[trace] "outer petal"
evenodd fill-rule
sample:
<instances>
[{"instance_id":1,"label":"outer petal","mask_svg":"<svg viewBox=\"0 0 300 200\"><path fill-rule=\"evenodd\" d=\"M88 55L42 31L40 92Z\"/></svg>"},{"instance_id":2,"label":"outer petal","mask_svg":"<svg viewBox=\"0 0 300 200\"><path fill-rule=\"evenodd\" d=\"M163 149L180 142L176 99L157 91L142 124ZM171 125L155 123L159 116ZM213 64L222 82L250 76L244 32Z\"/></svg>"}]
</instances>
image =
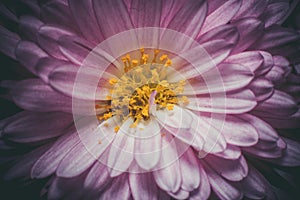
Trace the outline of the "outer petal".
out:
<instances>
[{"instance_id":1,"label":"outer petal","mask_svg":"<svg viewBox=\"0 0 300 200\"><path fill-rule=\"evenodd\" d=\"M181 8L176 14L170 22L167 28L172 29L190 36L190 37L195 38L197 37L204 21L206 16L207 9L207 5L206 1L202 0L197 1L189 0L187 1L189 2L185 2Z\"/></svg>"},{"instance_id":2,"label":"outer petal","mask_svg":"<svg viewBox=\"0 0 300 200\"><path fill-rule=\"evenodd\" d=\"M236 114L243 113L247 112L251 110L257 105L255 97L253 93L249 90L243 90L239 92L233 92L226 95L218 93L213 95L211 96L213 97L207 96L208 95L202 96L203 95L193 98L194 97L189 97L189 104L187 105L182 105L189 109L198 111L214 113L221 113Z\"/></svg>"},{"instance_id":3,"label":"outer petal","mask_svg":"<svg viewBox=\"0 0 300 200\"><path fill-rule=\"evenodd\" d=\"M199 170L201 179L200 184L200 185L197 189L192 192L191 191L190 198L192 200L206 200L210 196L211 190L209 181L206 173L202 166L203 165L199 163Z\"/></svg>"},{"instance_id":4,"label":"outer petal","mask_svg":"<svg viewBox=\"0 0 300 200\"><path fill-rule=\"evenodd\" d=\"M129 175L130 190L131 188L132 195L135 200L141 200L146 198L150 200L154 200L158 199L158 189L151 173L147 173L135 174L133 173Z\"/></svg>"},{"instance_id":5,"label":"outer petal","mask_svg":"<svg viewBox=\"0 0 300 200\"><path fill-rule=\"evenodd\" d=\"M198 188L200 183L200 180L202 180L202 178L200 175L200 174L197 161L193 151L190 147L185 153L179 160L181 173L182 180L181 187L182 189L189 192L194 190Z\"/></svg>"},{"instance_id":6,"label":"outer petal","mask_svg":"<svg viewBox=\"0 0 300 200\"><path fill-rule=\"evenodd\" d=\"M247 176L248 172L248 166L246 161L244 157L242 156L241 156L236 160L228 160L210 155L206 157L205 156L205 161L219 174L228 180L233 181L240 181Z\"/></svg>"},{"instance_id":7,"label":"outer petal","mask_svg":"<svg viewBox=\"0 0 300 200\"><path fill-rule=\"evenodd\" d=\"M201 33L204 33L213 28L221 25L225 24L230 21L235 14L236 14L239 9L241 5L242 0L230 0L226 2L214 11L208 15L205 21L201 30Z\"/></svg>"},{"instance_id":8,"label":"outer petal","mask_svg":"<svg viewBox=\"0 0 300 200\"><path fill-rule=\"evenodd\" d=\"M210 182L212 188L219 198L224 199L229 199L227 200L234 199L242 199L243 195L239 190L234 187L228 182L221 177L206 164L204 164L206 173L207 173L209 182Z\"/></svg>"},{"instance_id":9,"label":"outer petal","mask_svg":"<svg viewBox=\"0 0 300 200\"><path fill-rule=\"evenodd\" d=\"M54 173L56 170L59 164L62 160L74 146L80 142L80 140L74 129L76 128L74 127L69 130L70 131L58 139L48 151L46 152L37 160L32 168L31 173L31 177L34 178L44 178Z\"/></svg>"},{"instance_id":10,"label":"outer petal","mask_svg":"<svg viewBox=\"0 0 300 200\"><path fill-rule=\"evenodd\" d=\"M20 37L16 34L11 32L5 28L1 26L0 27L0 51L6 55L12 58L15 58L15 49L17 45L20 40Z\"/></svg>"},{"instance_id":11,"label":"outer petal","mask_svg":"<svg viewBox=\"0 0 300 200\"><path fill-rule=\"evenodd\" d=\"M123 31L128 30L133 28L133 26L126 7L123 1L117 0L106 1L104 0L93 0L93 6L100 29L105 38L107 38L116 34Z\"/></svg>"},{"instance_id":12,"label":"outer petal","mask_svg":"<svg viewBox=\"0 0 300 200\"><path fill-rule=\"evenodd\" d=\"M71 12L78 26L84 37L88 40L93 42L97 44L103 40L103 37L101 32L97 24L97 22L93 8L92 1L93 0L80 0L82 1L74 0L69 0L69 6L71 10Z\"/></svg>"},{"instance_id":13,"label":"outer petal","mask_svg":"<svg viewBox=\"0 0 300 200\"><path fill-rule=\"evenodd\" d=\"M68 127L72 123L73 119L72 115L69 114L56 112L44 114L42 113L33 113L25 111L26 115L18 118L5 126L3 130L3 133L9 140L22 143L33 142L49 139L63 134Z\"/></svg>"}]
</instances>

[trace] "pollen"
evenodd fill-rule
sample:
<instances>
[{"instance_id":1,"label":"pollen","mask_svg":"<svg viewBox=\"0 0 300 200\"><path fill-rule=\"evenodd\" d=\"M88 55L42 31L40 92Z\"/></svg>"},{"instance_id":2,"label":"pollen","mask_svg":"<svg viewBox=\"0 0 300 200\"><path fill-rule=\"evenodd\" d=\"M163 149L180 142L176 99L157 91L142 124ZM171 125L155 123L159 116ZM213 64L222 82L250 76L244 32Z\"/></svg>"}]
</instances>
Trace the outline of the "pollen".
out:
<instances>
[{"instance_id":1,"label":"pollen","mask_svg":"<svg viewBox=\"0 0 300 200\"><path fill-rule=\"evenodd\" d=\"M104 121L114 116L119 122L118 126L114 127L114 131L116 132L120 129L120 125L130 118L134 121L130 126L132 128L137 127L139 123L146 123L151 118L153 110L164 110L167 112L173 110L175 105L180 104L189 104L188 97L182 95L186 83L184 79L177 82L169 82L168 77L168 71L172 65L172 60L167 54L158 49L154 49L152 53L140 47L140 56L138 57L132 56L128 54L120 58L122 60L124 67L124 74L117 79L113 78L108 81L111 87L110 90L110 94L106 98L110 103L109 107L105 107L106 111L98 116L98 120Z\"/></svg>"},{"instance_id":2,"label":"pollen","mask_svg":"<svg viewBox=\"0 0 300 200\"><path fill-rule=\"evenodd\" d=\"M118 126L114 127L115 134L116 133L119 131L120 127L121 126Z\"/></svg>"}]
</instances>

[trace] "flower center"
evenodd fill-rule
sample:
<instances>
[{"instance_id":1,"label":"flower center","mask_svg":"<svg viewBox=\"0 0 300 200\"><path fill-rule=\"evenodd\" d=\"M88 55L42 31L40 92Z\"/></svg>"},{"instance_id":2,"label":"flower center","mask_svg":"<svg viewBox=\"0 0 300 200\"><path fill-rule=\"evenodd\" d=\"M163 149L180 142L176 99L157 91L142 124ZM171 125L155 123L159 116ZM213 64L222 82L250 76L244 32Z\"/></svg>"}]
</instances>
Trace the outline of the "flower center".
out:
<instances>
[{"instance_id":1,"label":"flower center","mask_svg":"<svg viewBox=\"0 0 300 200\"><path fill-rule=\"evenodd\" d=\"M155 49L152 55L152 59L150 59L150 55L145 53L143 47L140 51L140 59L131 59L129 54L121 58L124 64L124 75L118 80L114 78L109 80L109 84L114 88L110 90L110 95L106 97L110 102L110 106L107 107L107 111L98 117L99 120L106 120L113 116L117 116L122 123L128 118L132 118L134 122L130 127L136 127L140 122L149 120L150 118L152 109L159 110L173 110L174 105L180 103L188 103L188 98L181 95L184 90L185 80L173 83L168 81L168 74L170 71L170 67L172 63L167 54L163 54L159 56L160 51ZM114 128L118 132L119 126Z\"/></svg>"}]
</instances>

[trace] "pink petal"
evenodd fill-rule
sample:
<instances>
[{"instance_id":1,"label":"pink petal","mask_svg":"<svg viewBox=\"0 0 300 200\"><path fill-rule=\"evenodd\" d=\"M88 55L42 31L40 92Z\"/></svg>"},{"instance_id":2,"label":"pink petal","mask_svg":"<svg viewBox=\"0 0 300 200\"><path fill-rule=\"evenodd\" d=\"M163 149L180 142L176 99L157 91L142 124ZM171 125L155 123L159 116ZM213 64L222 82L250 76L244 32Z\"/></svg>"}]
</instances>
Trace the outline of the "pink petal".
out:
<instances>
[{"instance_id":1,"label":"pink petal","mask_svg":"<svg viewBox=\"0 0 300 200\"><path fill-rule=\"evenodd\" d=\"M174 141L169 141L165 138L170 138L169 135L165 135L167 136L163 137L163 142L161 154L161 162L160 166L162 166L162 168L153 172L153 175L156 183L162 190L167 191L175 192L180 188L181 180L181 174L180 169L177 152L176 148L176 144L174 144Z\"/></svg>"},{"instance_id":2,"label":"pink petal","mask_svg":"<svg viewBox=\"0 0 300 200\"><path fill-rule=\"evenodd\" d=\"M241 192L234 187L228 182L221 177L214 171L208 166L205 164L203 164L205 168L206 174L207 172L208 179L213 190L219 198L224 199L242 199L243 195Z\"/></svg>"},{"instance_id":3,"label":"pink petal","mask_svg":"<svg viewBox=\"0 0 300 200\"><path fill-rule=\"evenodd\" d=\"M199 187L200 181L203 178L199 176L201 175L200 174L197 161L193 151L190 147L180 158L179 160L181 173L182 180L181 187L184 190L190 192Z\"/></svg>"},{"instance_id":4,"label":"pink petal","mask_svg":"<svg viewBox=\"0 0 300 200\"><path fill-rule=\"evenodd\" d=\"M134 129L129 126L133 123L133 119L127 119L122 125L116 135L111 146L108 157L108 166L112 168L110 173L111 177L115 177L121 174L126 171L132 162L134 158L134 144L135 142L133 134Z\"/></svg>"},{"instance_id":5,"label":"pink petal","mask_svg":"<svg viewBox=\"0 0 300 200\"><path fill-rule=\"evenodd\" d=\"M140 123L136 129L137 131L135 135L136 135L135 144L135 153L134 157L138 165L142 168L148 171L149 170L155 167L158 163L160 159L161 136L160 132L160 128L156 120L151 120L145 127L141 127Z\"/></svg>"},{"instance_id":6,"label":"pink petal","mask_svg":"<svg viewBox=\"0 0 300 200\"><path fill-rule=\"evenodd\" d=\"M68 1L71 12L81 32L86 39L96 44L104 40L96 19L95 14L93 9L92 0L80 0L82 1L75 0L72 0Z\"/></svg>"},{"instance_id":7,"label":"pink petal","mask_svg":"<svg viewBox=\"0 0 300 200\"><path fill-rule=\"evenodd\" d=\"M146 198L150 200L154 200L158 199L158 189L155 182L154 181L152 174L148 173L135 174L133 173L129 175L129 181L130 185L131 193L134 199L138 199L137 200Z\"/></svg>"},{"instance_id":8,"label":"pink petal","mask_svg":"<svg viewBox=\"0 0 300 200\"><path fill-rule=\"evenodd\" d=\"M256 49L268 50L272 53L277 51L279 47L280 48L281 48L285 45L290 44L299 40L299 34L295 31L294 30L281 27L277 26L272 26L268 28L267 28L264 33L266 33L254 44L253 44L251 48Z\"/></svg>"},{"instance_id":9,"label":"pink petal","mask_svg":"<svg viewBox=\"0 0 300 200\"><path fill-rule=\"evenodd\" d=\"M16 58L15 53L15 49L18 44L19 40L20 42L20 37L16 34L12 32L1 26L0 27L0 51L4 54L14 59Z\"/></svg>"},{"instance_id":10,"label":"pink petal","mask_svg":"<svg viewBox=\"0 0 300 200\"><path fill-rule=\"evenodd\" d=\"M208 42L213 40L224 39L224 40L233 44L236 44L239 38L239 35L237 30L235 26L230 25L226 24L227 25L222 25L214 28L200 36L199 37L197 41L200 43L203 43Z\"/></svg>"},{"instance_id":11,"label":"pink petal","mask_svg":"<svg viewBox=\"0 0 300 200\"><path fill-rule=\"evenodd\" d=\"M265 22L265 26L268 27L274 24L280 24L284 21L284 17L287 15L290 8L290 6L288 2L279 2L275 3L269 4L264 12L261 16L260 18Z\"/></svg>"},{"instance_id":12,"label":"pink petal","mask_svg":"<svg viewBox=\"0 0 300 200\"><path fill-rule=\"evenodd\" d=\"M39 47L35 44L27 41L23 41L19 42L15 49L16 59L31 72L35 74L35 67L37 63L38 63L40 59L48 57L48 54L46 53Z\"/></svg>"},{"instance_id":13,"label":"pink petal","mask_svg":"<svg viewBox=\"0 0 300 200\"><path fill-rule=\"evenodd\" d=\"M71 112L71 98L65 96L55 91L50 87L38 79L29 79L18 82L11 92L12 97L15 103L22 108L26 109L26 110L42 112L58 111Z\"/></svg>"},{"instance_id":14,"label":"pink petal","mask_svg":"<svg viewBox=\"0 0 300 200\"><path fill-rule=\"evenodd\" d=\"M268 194L269 184L262 174L259 173L255 168L250 165L249 166L249 170L248 174L241 182L241 184L244 195L250 199L263 199L266 195L267 192Z\"/></svg>"},{"instance_id":15,"label":"pink petal","mask_svg":"<svg viewBox=\"0 0 300 200\"><path fill-rule=\"evenodd\" d=\"M265 78L261 78L261 77L253 80L249 86L248 86L255 95L256 101L263 101L270 97L273 93L274 89L274 84L273 86L272 82Z\"/></svg>"},{"instance_id":16,"label":"pink petal","mask_svg":"<svg viewBox=\"0 0 300 200\"><path fill-rule=\"evenodd\" d=\"M210 155L206 157L205 156L205 161L220 175L228 180L233 181L240 181L247 176L248 172L248 166L246 161L244 157L242 156L241 156L236 160L229 160L218 157L217 157Z\"/></svg>"},{"instance_id":17,"label":"pink petal","mask_svg":"<svg viewBox=\"0 0 300 200\"><path fill-rule=\"evenodd\" d=\"M172 29L190 36L190 37L195 38L197 37L199 33L206 16L207 10L207 5L206 1L200 0L202 1L190 1L183 4L183 5L170 22L167 28Z\"/></svg>"},{"instance_id":18,"label":"pink petal","mask_svg":"<svg viewBox=\"0 0 300 200\"><path fill-rule=\"evenodd\" d=\"M44 58L43 58L38 61L35 67L36 74L45 82L47 83L49 82L48 77L51 72L57 68L61 67L62 66L68 65L72 64L66 61L60 60L59 60L48 57Z\"/></svg>"},{"instance_id":19,"label":"pink petal","mask_svg":"<svg viewBox=\"0 0 300 200\"><path fill-rule=\"evenodd\" d=\"M220 70L221 78L216 78L217 74L215 70L211 70L201 74L202 77L198 77L189 82L193 88L182 91L184 95L193 94L206 94L222 92L229 92L235 90L240 89L246 86L250 83L254 76L252 72L246 67L238 64L233 64L226 63L218 65L218 70ZM224 84L219 84L221 80ZM236 76L232 76L233 73Z\"/></svg>"},{"instance_id":20,"label":"pink petal","mask_svg":"<svg viewBox=\"0 0 300 200\"><path fill-rule=\"evenodd\" d=\"M210 196L211 190L209 181L206 173L201 164L199 164L199 170L201 179L200 184L200 185L197 189L190 193L190 199L193 200L206 200Z\"/></svg>"},{"instance_id":21,"label":"pink petal","mask_svg":"<svg viewBox=\"0 0 300 200\"><path fill-rule=\"evenodd\" d=\"M39 46L44 49L47 53L55 58L63 60L67 60L64 55L60 52L58 44L58 41L61 37L66 36L73 35L73 33L60 27L60 28L53 26L48 25L44 25L40 27L37 37Z\"/></svg>"},{"instance_id":22,"label":"pink petal","mask_svg":"<svg viewBox=\"0 0 300 200\"><path fill-rule=\"evenodd\" d=\"M66 35L59 38L59 48L61 52L66 58L72 62L77 65L82 65L82 64L84 60L93 48L93 45L89 42L79 37L74 36L70 36Z\"/></svg>"},{"instance_id":23,"label":"pink petal","mask_svg":"<svg viewBox=\"0 0 300 200\"><path fill-rule=\"evenodd\" d=\"M215 40L204 43L203 45L186 51L179 55L184 58L194 65L182 63L182 58L174 58L173 61L175 67L180 65L180 68L178 68L178 72L187 79L200 76L202 72L203 73L215 68L217 64L221 63L229 54L234 44L228 42L224 40ZM168 77L170 81L180 81L177 79L183 79L176 74L175 73L175 77L173 74ZM199 67L193 67L195 66L201 66Z\"/></svg>"},{"instance_id":24,"label":"pink petal","mask_svg":"<svg viewBox=\"0 0 300 200\"><path fill-rule=\"evenodd\" d=\"M72 124L73 120L72 115L63 113L55 112L50 112L46 114L42 113L38 113L26 112L26 115L20 117L9 123L4 127L3 131L3 135L11 141L24 143L31 142L35 142L50 139L58 136L64 133L68 126Z\"/></svg>"},{"instance_id":25,"label":"pink petal","mask_svg":"<svg viewBox=\"0 0 300 200\"><path fill-rule=\"evenodd\" d=\"M101 31L105 38L107 38L116 34L123 31L128 30L133 28L129 14L127 10L126 6L123 1L115 0L110 1L108 2L104 0L93 0L93 6L97 21ZM109 17L109 21L107 20Z\"/></svg>"},{"instance_id":26,"label":"pink petal","mask_svg":"<svg viewBox=\"0 0 300 200\"><path fill-rule=\"evenodd\" d=\"M262 140L270 142L276 142L279 138L278 134L277 133L272 126L271 126L259 118L249 114L244 114L239 116L246 121L250 123L257 131L259 138L259 140Z\"/></svg>"},{"instance_id":27,"label":"pink petal","mask_svg":"<svg viewBox=\"0 0 300 200\"><path fill-rule=\"evenodd\" d=\"M256 105L256 100L254 94L249 90L243 90L239 92L233 92L226 95L226 94L217 93L212 95L213 96L206 96L208 95L202 96L202 95L195 98L191 97L189 97L189 104L185 106L186 108L198 111L214 113L222 113L235 114L244 113L249 111L253 109Z\"/></svg>"},{"instance_id":28,"label":"pink petal","mask_svg":"<svg viewBox=\"0 0 300 200\"><path fill-rule=\"evenodd\" d=\"M114 76L109 73L104 72L100 69L95 69L90 67L84 66L86 67L80 69L79 67L72 65L65 65L60 67L53 70L49 75L49 83L52 87L68 96L73 97L80 99L93 100L91 101L98 100L104 100L109 93L110 86L107 81ZM101 93L94 92L98 87L101 91ZM102 78L100 80L100 74L102 74ZM97 86L101 84L101 89ZM80 73L80 75L77 74Z\"/></svg>"},{"instance_id":29,"label":"pink petal","mask_svg":"<svg viewBox=\"0 0 300 200\"><path fill-rule=\"evenodd\" d=\"M41 26L45 24L37 18L33 16L25 15L24 15L20 17L19 23L19 27L20 31L25 38L31 41L37 42L37 34L36 34Z\"/></svg>"},{"instance_id":30,"label":"pink petal","mask_svg":"<svg viewBox=\"0 0 300 200\"><path fill-rule=\"evenodd\" d=\"M228 143L239 146L251 146L257 143L258 139L258 134L256 130L249 122L244 120L238 116L231 115L227 115L222 133ZM234 130L231 129L234 127Z\"/></svg>"},{"instance_id":31,"label":"pink petal","mask_svg":"<svg viewBox=\"0 0 300 200\"><path fill-rule=\"evenodd\" d=\"M50 147L52 143L48 143L50 144L43 145L40 147L24 155L19 159L17 161L5 174L3 178L6 180L21 179L26 179L30 178L30 171L36 161L37 160L38 160L40 156L44 154L44 152L48 150Z\"/></svg>"},{"instance_id":32,"label":"pink petal","mask_svg":"<svg viewBox=\"0 0 300 200\"><path fill-rule=\"evenodd\" d=\"M213 156L215 156L229 160L236 160L241 156L241 152L240 148L233 145L231 145L227 144L227 146L225 150L221 152L213 154L215 155Z\"/></svg>"},{"instance_id":33,"label":"pink petal","mask_svg":"<svg viewBox=\"0 0 300 200\"><path fill-rule=\"evenodd\" d=\"M52 2L45 3L41 8L40 14L43 22L44 21L47 24L51 24L70 28L76 30L76 25L74 21L74 19L66 2L60 1L50 1Z\"/></svg>"},{"instance_id":34,"label":"pink petal","mask_svg":"<svg viewBox=\"0 0 300 200\"><path fill-rule=\"evenodd\" d=\"M300 158L299 160L300 154L300 143L287 138L283 138L287 145L287 147L284 151L282 157L279 158L271 161L272 162L279 165L284 166L289 166L293 167L296 166L300 166Z\"/></svg>"},{"instance_id":35,"label":"pink petal","mask_svg":"<svg viewBox=\"0 0 300 200\"><path fill-rule=\"evenodd\" d=\"M69 130L69 132L64 135L57 140L49 150L42 155L34 164L31 171L31 177L34 178L44 178L54 173L56 170L59 164L62 160L71 150L76 145L80 142L80 140L77 134L74 129L76 128L74 127Z\"/></svg>"},{"instance_id":36,"label":"pink petal","mask_svg":"<svg viewBox=\"0 0 300 200\"><path fill-rule=\"evenodd\" d=\"M211 121L214 119L210 119L203 116L198 116L194 121L192 125L192 129L195 133L194 132L195 136L197 134L201 136L204 140L204 142L203 151L207 153L215 153L224 151L225 148L226 150L226 143L225 139L222 134L216 126L217 125L219 126L223 124L215 123L215 121Z\"/></svg>"},{"instance_id":37,"label":"pink petal","mask_svg":"<svg viewBox=\"0 0 300 200\"><path fill-rule=\"evenodd\" d=\"M232 18L238 11L241 5L242 0L229 0L222 5L207 16L205 21L201 30L201 33L204 33L210 30L215 27L228 23Z\"/></svg>"},{"instance_id":38,"label":"pink petal","mask_svg":"<svg viewBox=\"0 0 300 200\"><path fill-rule=\"evenodd\" d=\"M115 120L117 119L111 118L106 121L107 122L102 122L97 128L94 124L89 124L90 118L86 118L86 122L81 121L80 126L83 126L85 132L80 131L80 135L81 142L76 145L63 159L60 163L57 169L56 174L61 177L72 177L76 176L80 174L90 167L102 154L112 142L115 136L114 129L116 125ZM79 122L77 122L77 127L79 126ZM107 127L106 123L110 124Z\"/></svg>"},{"instance_id":39,"label":"pink petal","mask_svg":"<svg viewBox=\"0 0 300 200\"><path fill-rule=\"evenodd\" d=\"M169 195L174 198L177 199L181 200L188 199L189 195L189 192L186 191L182 189L179 189L178 191L174 193L172 192L168 192Z\"/></svg>"},{"instance_id":40,"label":"pink petal","mask_svg":"<svg viewBox=\"0 0 300 200\"><path fill-rule=\"evenodd\" d=\"M235 54L231 56L226 59L226 62L239 64L247 67L257 76L264 73L268 71L272 68L273 64L272 56L269 53L261 51L246 51L241 53Z\"/></svg>"},{"instance_id":41,"label":"pink petal","mask_svg":"<svg viewBox=\"0 0 300 200\"><path fill-rule=\"evenodd\" d=\"M174 110L169 110L155 111L154 116L156 116L159 122L162 126L168 126L174 128L189 129L191 124L193 120L192 116L189 113L189 112L184 109L183 109L180 107L175 105L173 109ZM187 123L182 123L185 122Z\"/></svg>"},{"instance_id":42,"label":"pink petal","mask_svg":"<svg viewBox=\"0 0 300 200\"><path fill-rule=\"evenodd\" d=\"M258 105L255 109L255 113L260 116L266 116L274 118L279 117L287 116L291 116L292 115L298 111L298 107L296 103L292 97L284 92L278 90L274 90L274 92L272 96L268 99L267 100L260 103Z\"/></svg>"},{"instance_id":43,"label":"pink petal","mask_svg":"<svg viewBox=\"0 0 300 200\"><path fill-rule=\"evenodd\" d=\"M137 0L132 0L129 6L129 12L133 23L136 28L151 27L159 27L160 23L162 2L160 1L151 1L141 0L143 1Z\"/></svg>"},{"instance_id":44,"label":"pink petal","mask_svg":"<svg viewBox=\"0 0 300 200\"><path fill-rule=\"evenodd\" d=\"M130 189L128 176L124 175L122 175L117 177L116 177L107 188L103 191L101 193L100 199L126 199L126 200L131 198L131 193Z\"/></svg>"},{"instance_id":45,"label":"pink petal","mask_svg":"<svg viewBox=\"0 0 300 200\"><path fill-rule=\"evenodd\" d=\"M112 179L111 179L109 175L109 171L105 165L99 162L95 162L95 163L91 169L89 171L84 181L84 186L85 188L89 188L100 191L106 186L109 184Z\"/></svg>"},{"instance_id":46,"label":"pink petal","mask_svg":"<svg viewBox=\"0 0 300 200\"><path fill-rule=\"evenodd\" d=\"M255 41L259 39L263 33L264 28L264 24L260 21L255 18L246 18L236 21L235 20L232 24L236 26L240 35L239 40L233 51L234 52L242 52L252 45Z\"/></svg>"},{"instance_id":47,"label":"pink petal","mask_svg":"<svg viewBox=\"0 0 300 200\"><path fill-rule=\"evenodd\" d=\"M268 0L246 0L248 1L243 1L241 6L238 12L235 16L234 19L244 18L249 17L257 17L261 15L264 11L268 3Z\"/></svg>"}]
</instances>

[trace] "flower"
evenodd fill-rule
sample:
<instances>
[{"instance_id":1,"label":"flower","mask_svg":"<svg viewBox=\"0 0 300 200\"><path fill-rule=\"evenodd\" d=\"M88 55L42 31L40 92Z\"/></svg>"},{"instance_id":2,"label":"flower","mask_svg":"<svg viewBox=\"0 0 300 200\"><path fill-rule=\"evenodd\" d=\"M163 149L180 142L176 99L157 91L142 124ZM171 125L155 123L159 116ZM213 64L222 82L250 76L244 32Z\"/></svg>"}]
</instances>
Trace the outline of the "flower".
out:
<instances>
[{"instance_id":1,"label":"flower","mask_svg":"<svg viewBox=\"0 0 300 200\"><path fill-rule=\"evenodd\" d=\"M166 199L206 199L215 197L221 199L273 199L280 193L262 172L269 169L290 183L288 167L300 166L300 146L291 130L299 128L299 50L299 31L281 26L298 1L231 0L227 1L207 0L165 1L123 0L103 0L75 1L57 0L42 2L19 0L24 9L15 8L12 3L1 3L1 12L4 19L0 31L0 51L8 57L18 62L18 68L27 70L27 75L15 80L1 80L1 87L7 91L3 96L23 110L1 121L1 149L7 152L2 160L3 165L9 167L3 178L7 180L20 180L29 181L42 179L47 182L40 194L48 199Z\"/></svg>"}]
</instances>

